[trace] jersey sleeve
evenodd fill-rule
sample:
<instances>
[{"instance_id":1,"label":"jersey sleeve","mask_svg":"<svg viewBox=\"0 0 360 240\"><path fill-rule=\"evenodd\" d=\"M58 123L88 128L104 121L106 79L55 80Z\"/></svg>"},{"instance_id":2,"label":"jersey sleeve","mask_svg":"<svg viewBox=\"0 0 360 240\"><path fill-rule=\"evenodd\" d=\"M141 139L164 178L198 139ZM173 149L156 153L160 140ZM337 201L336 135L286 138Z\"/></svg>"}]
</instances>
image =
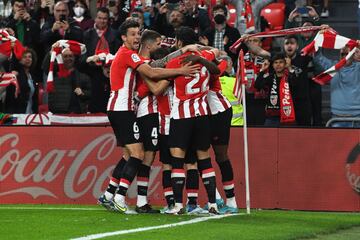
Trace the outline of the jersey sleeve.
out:
<instances>
[{"instance_id":1,"label":"jersey sleeve","mask_svg":"<svg viewBox=\"0 0 360 240\"><path fill-rule=\"evenodd\" d=\"M215 59L215 55L212 51L206 50L205 50L201 51L202 58L203 57L209 61L213 61Z\"/></svg>"},{"instance_id":2,"label":"jersey sleeve","mask_svg":"<svg viewBox=\"0 0 360 240\"><path fill-rule=\"evenodd\" d=\"M128 66L134 69L135 69L142 64L145 63L136 52L130 51L123 57L125 57L126 63Z\"/></svg>"}]
</instances>

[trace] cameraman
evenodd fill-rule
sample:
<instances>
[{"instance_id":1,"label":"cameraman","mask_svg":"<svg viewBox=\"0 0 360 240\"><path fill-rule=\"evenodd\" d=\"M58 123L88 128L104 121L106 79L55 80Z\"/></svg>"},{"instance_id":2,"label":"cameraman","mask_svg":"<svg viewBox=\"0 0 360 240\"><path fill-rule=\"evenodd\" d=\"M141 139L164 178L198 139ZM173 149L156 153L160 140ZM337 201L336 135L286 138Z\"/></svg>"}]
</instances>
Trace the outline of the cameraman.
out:
<instances>
[{"instance_id":1,"label":"cameraman","mask_svg":"<svg viewBox=\"0 0 360 240\"><path fill-rule=\"evenodd\" d=\"M41 30L40 37L40 41L44 46L46 52L50 51L52 44L61 39L74 40L83 43L83 33L81 29L78 25L73 19L69 18L69 9L67 3L60 1L55 4L54 9L54 18L49 18L44 25Z\"/></svg>"}]
</instances>

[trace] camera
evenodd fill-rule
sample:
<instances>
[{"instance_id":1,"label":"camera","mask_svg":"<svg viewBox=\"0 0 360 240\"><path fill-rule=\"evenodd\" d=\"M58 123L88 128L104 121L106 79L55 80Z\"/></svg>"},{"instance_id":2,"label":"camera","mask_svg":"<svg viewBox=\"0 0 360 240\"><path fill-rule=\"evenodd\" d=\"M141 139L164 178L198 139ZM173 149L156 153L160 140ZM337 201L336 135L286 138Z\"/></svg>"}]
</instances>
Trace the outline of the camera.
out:
<instances>
[{"instance_id":1,"label":"camera","mask_svg":"<svg viewBox=\"0 0 360 240\"><path fill-rule=\"evenodd\" d=\"M64 15L60 15L60 20L61 22L66 21L66 16Z\"/></svg>"}]
</instances>

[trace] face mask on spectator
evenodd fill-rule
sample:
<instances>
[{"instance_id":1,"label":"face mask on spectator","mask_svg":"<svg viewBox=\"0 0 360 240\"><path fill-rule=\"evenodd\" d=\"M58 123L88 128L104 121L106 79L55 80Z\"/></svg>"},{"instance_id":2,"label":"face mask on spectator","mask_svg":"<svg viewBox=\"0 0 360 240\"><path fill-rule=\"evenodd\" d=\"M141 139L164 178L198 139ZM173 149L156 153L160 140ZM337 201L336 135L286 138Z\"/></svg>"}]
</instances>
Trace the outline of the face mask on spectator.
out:
<instances>
[{"instance_id":1,"label":"face mask on spectator","mask_svg":"<svg viewBox=\"0 0 360 240\"><path fill-rule=\"evenodd\" d=\"M214 19L215 23L220 24L222 24L226 21L226 17L225 16L221 14L216 14L218 15L215 15Z\"/></svg>"},{"instance_id":2,"label":"face mask on spectator","mask_svg":"<svg viewBox=\"0 0 360 240\"><path fill-rule=\"evenodd\" d=\"M74 7L73 9L76 17L80 17L83 16L83 15L85 11L86 10L82 7Z\"/></svg>"}]
</instances>

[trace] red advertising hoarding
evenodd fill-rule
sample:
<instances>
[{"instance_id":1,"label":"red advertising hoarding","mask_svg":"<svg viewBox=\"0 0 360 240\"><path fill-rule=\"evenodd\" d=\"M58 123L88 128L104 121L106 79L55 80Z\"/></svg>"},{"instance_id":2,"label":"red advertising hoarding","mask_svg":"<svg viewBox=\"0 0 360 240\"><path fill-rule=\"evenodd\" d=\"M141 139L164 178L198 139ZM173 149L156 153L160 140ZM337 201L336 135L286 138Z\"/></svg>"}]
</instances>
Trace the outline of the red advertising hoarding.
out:
<instances>
[{"instance_id":1,"label":"red advertising hoarding","mask_svg":"<svg viewBox=\"0 0 360 240\"><path fill-rule=\"evenodd\" d=\"M250 178L251 208L277 208L309 210L360 211L360 130L346 129L285 129L249 128L249 156ZM110 127L91 126L81 127L0 127L0 203L52 203L93 204L108 184L108 177L121 155ZM234 167L236 194L239 205L245 208L245 191L242 128L233 128L232 132L229 155ZM151 170L149 193L151 205L164 205L161 183L161 164L156 160ZM127 194L131 203L136 197L136 187L134 183ZM206 194L202 188L200 194L200 203L206 202ZM217 169L217 182L221 190L221 180L220 173Z\"/></svg>"}]
</instances>

